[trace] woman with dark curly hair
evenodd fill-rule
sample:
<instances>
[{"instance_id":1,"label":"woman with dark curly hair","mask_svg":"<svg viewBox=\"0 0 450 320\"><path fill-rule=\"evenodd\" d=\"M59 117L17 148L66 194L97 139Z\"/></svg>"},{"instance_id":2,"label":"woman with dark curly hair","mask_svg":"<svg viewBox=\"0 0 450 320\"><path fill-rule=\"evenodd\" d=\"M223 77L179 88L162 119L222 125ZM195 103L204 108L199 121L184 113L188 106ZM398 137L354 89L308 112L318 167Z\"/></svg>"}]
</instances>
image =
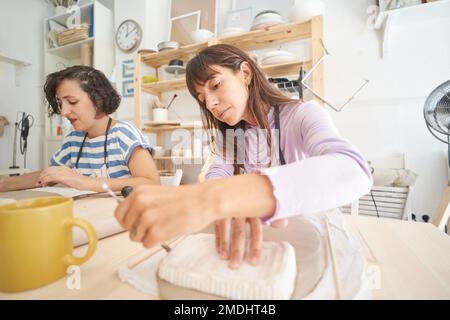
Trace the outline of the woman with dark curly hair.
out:
<instances>
[{"instance_id":1,"label":"woman with dark curly hair","mask_svg":"<svg viewBox=\"0 0 450 320\"><path fill-rule=\"evenodd\" d=\"M48 75L44 87L45 96L48 103L48 112L50 116L56 114L66 117L71 123L74 129L65 138L60 148L51 158L51 166L43 170L15 177L7 177L0 180L0 191L18 190L51 185L59 183L72 188L83 190L102 191L100 179L107 179L112 190L120 190L125 186L135 186L139 184L159 184L159 177L154 163L150 153L151 148L143 134L129 123L112 119L109 115L117 110L120 104L121 98L102 72L87 66L74 66Z\"/></svg>"}]
</instances>

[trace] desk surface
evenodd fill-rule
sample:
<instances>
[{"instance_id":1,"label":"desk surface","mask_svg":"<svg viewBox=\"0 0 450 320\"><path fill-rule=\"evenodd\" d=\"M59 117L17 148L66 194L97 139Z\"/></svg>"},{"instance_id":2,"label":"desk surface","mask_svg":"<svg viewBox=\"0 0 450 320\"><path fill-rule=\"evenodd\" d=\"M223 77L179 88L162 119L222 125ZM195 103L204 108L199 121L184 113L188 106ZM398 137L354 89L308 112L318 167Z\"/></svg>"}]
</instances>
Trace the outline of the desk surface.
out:
<instances>
[{"instance_id":1,"label":"desk surface","mask_svg":"<svg viewBox=\"0 0 450 320\"><path fill-rule=\"evenodd\" d=\"M0 176L4 175L8 175L21 174L28 173L32 171L29 169L23 168L13 169L7 168L9 169L0 169Z\"/></svg>"},{"instance_id":2,"label":"desk surface","mask_svg":"<svg viewBox=\"0 0 450 320\"><path fill-rule=\"evenodd\" d=\"M380 287L373 290L374 299L450 299L450 237L437 229L434 225L430 224L364 216L354 217L346 216L347 221L363 243L363 252L370 262L378 266L380 271ZM26 292L10 294L0 293L0 299L152 299L157 298L139 292L129 285L121 282L116 273L118 266L127 261L131 261L149 252L140 244L129 241L128 233L121 233L116 235L100 240L96 251L91 259L81 266L81 288L77 290L69 290L66 285L67 278L63 278L47 286ZM100 211L104 206L96 206L93 200L78 200L73 209L92 207L94 211ZM86 249L84 245L74 250L75 255L83 255ZM159 247L152 250L160 250Z\"/></svg>"}]
</instances>

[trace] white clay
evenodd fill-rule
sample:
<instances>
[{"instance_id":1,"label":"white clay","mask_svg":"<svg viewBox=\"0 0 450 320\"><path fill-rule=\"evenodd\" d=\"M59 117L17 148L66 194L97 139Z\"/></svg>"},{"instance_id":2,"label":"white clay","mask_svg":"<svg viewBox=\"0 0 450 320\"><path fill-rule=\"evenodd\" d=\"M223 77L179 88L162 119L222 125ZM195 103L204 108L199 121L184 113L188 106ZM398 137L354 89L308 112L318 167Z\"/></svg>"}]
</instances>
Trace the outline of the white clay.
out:
<instances>
[{"instance_id":1,"label":"white clay","mask_svg":"<svg viewBox=\"0 0 450 320\"><path fill-rule=\"evenodd\" d=\"M262 248L262 261L257 267L244 262L238 270L233 270L228 267L228 261L220 258L216 252L214 234L201 234L191 235L175 246L172 250L161 262L158 273L160 278L174 285L232 299L264 300L269 299L290 299L294 290L297 270L294 248L288 242L264 242Z\"/></svg>"}]
</instances>

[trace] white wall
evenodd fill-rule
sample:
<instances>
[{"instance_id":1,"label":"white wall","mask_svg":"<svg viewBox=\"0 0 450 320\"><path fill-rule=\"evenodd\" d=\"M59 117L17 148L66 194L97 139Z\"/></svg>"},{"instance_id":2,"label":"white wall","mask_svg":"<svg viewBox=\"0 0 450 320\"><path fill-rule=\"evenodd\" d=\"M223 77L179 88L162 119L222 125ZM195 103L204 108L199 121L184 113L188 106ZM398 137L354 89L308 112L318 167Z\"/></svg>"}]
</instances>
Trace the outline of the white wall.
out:
<instances>
[{"instance_id":1,"label":"white wall","mask_svg":"<svg viewBox=\"0 0 450 320\"><path fill-rule=\"evenodd\" d=\"M27 168L34 169L41 169L42 148L44 129L44 109L42 89L43 71L43 41L42 37L43 19L52 13L52 9L40 0L25 0L9 1L1 0L0 5L0 53L20 58L31 63L31 66L19 68L16 73L13 65L6 63L0 62L0 114L8 118L10 125L6 127L4 136L0 137L0 168L4 169L12 165L14 124L18 110L34 115L35 123L30 131L27 156ZM20 154L17 158L19 167L23 168L23 158Z\"/></svg>"},{"instance_id":2,"label":"white wall","mask_svg":"<svg viewBox=\"0 0 450 320\"><path fill-rule=\"evenodd\" d=\"M379 36L376 31L368 29L366 25L366 8L375 2L370 0L349 1L323 0L326 4L325 25L325 41L327 48L333 55L326 64L325 85L327 98L336 103L342 103L347 96L341 92L349 93L351 88L345 85L346 78L351 79L354 84L357 79L367 78L371 81L364 91L342 113L330 112L342 134L349 139L368 157L402 152L406 153L408 167L416 172L419 176L415 186L412 204L412 211L420 216L424 214L432 215L436 209L441 195L448 180L446 158L446 146L432 137L426 128L422 113L424 102L427 96L436 86L450 78L450 46L447 40L450 39L450 11L445 20L433 20L413 23L389 30L389 53L381 60L379 53Z\"/></svg>"}]
</instances>

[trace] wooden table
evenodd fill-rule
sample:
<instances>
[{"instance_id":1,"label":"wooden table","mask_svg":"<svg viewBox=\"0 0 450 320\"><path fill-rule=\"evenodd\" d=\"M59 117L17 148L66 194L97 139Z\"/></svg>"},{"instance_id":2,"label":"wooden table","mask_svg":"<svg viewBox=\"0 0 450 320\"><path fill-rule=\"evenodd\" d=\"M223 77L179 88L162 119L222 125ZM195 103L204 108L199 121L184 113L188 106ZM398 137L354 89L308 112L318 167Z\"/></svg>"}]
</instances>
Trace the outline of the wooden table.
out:
<instances>
[{"instance_id":1,"label":"wooden table","mask_svg":"<svg viewBox=\"0 0 450 320\"><path fill-rule=\"evenodd\" d=\"M437 229L434 225L430 224L364 216L353 217L346 215L346 219L350 224L354 232L359 235L364 243L363 248L364 254L378 266L380 271L380 287L373 290L374 299L450 299L450 237ZM66 285L67 278L63 278L47 286L26 292L10 294L6 293L0 293L0 299L153 299L157 298L139 292L129 285L121 282L118 277L116 271L121 264L144 254L146 250L140 244L129 241L128 233L122 233L100 240L96 251L91 259L81 266L81 288L77 290L69 290ZM73 209L90 207L97 212L105 208L103 198L101 207L92 200L79 200ZM82 246L74 250L75 255L83 255L86 248ZM105 215L114 215L110 208L106 207Z\"/></svg>"},{"instance_id":2,"label":"wooden table","mask_svg":"<svg viewBox=\"0 0 450 320\"><path fill-rule=\"evenodd\" d=\"M351 224L353 230L358 230L370 249L365 248L364 252L367 257L372 255L374 259L374 264L380 268L381 281L380 288L373 290L374 299L450 299L450 237L432 224L366 216L346 216L347 221Z\"/></svg>"},{"instance_id":3,"label":"wooden table","mask_svg":"<svg viewBox=\"0 0 450 320\"><path fill-rule=\"evenodd\" d=\"M23 174L31 172L31 170L30 169L22 168L15 169L11 169L7 168L9 169L0 169L0 176L17 175Z\"/></svg>"}]
</instances>

